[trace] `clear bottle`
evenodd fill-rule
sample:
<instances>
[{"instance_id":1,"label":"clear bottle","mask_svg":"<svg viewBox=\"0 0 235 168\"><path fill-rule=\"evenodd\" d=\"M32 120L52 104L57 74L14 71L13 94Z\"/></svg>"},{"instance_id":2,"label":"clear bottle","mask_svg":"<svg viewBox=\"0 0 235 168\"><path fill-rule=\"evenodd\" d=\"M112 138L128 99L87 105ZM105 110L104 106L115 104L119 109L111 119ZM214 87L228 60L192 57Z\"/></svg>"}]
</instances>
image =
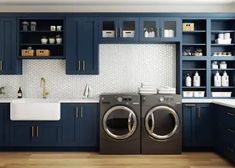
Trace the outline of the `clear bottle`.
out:
<instances>
[{"instance_id":1,"label":"clear bottle","mask_svg":"<svg viewBox=\"0 0 235 168\"><path fill-rule=\"evenodd\" d=\"M229 77L226 71L224 71L222 78L222 86L224 87L228 87L229 85Z\"/></svg>"},{"instance_id":2,"label":"clear bottle","mask_svg":"<svg viewBox=\"0 0 235 168\"><path fill-rule=\"evenodd\" d=\"M218 71L217 71L215 75L214 76L214 86L217 87L221 87L221 77Z\"/></svg>"},{"instance_id":3,"label":"clear bottle","mask_svg":"<svg viewBox=\"0 0 235 168\"><path fill-rule=\"evenodd\" d=\"M187 87L191 87L192 85L192 80L189 74L187 74L186 79L186 85Z\"/></svg>"},{"instance_id":4,"label":"clear bottle","mask_svg":"<svg viewBox=\"0 0 235 168\"><path fill-rule=\"evenodd\" d=\"M19 87L18 92L18 98L22 98L23 96L23 95L21 87Z\"/></svg>"},{"instance_id":5,"label":"clear bottle","mask_svg":"<svg viewBox=\"0 0 235 168\"><path fill-rule=\"evenodd\" d=\"M196 71L194 76L193 79L193 86L196 87L200 87L200 77L197 71Z\"/></svg>"}]
</instances>

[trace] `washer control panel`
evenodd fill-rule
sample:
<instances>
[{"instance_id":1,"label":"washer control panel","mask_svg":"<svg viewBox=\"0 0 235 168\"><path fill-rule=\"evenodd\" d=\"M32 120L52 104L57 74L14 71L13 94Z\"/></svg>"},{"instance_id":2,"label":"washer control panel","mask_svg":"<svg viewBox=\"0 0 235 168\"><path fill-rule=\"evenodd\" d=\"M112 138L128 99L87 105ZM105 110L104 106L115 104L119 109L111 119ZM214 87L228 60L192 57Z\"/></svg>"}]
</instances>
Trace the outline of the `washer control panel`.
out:
<instances>
[{"instance_id":1,"label":"washer control panel","mask_svg":"<svg viewBox=\"0 0 235 168\"><path fill-rule=\"evenodd\" d=\"M122 102L128 102L132 101L132 97L130 96L116 96L116 98L117 102L121 103Z\"/></svg>"},{"instance_id":2,"label":"washer control panel","mask_svg":"<svg viewBox=\"0 0 235 168\"><path fill-rule=\"evenodd\" d=\"M174 97L172 96L162 96L159 98L159 102L162 102L160 103L165 102L170 102L174 101Z\"/></svg>"}]
</instances>

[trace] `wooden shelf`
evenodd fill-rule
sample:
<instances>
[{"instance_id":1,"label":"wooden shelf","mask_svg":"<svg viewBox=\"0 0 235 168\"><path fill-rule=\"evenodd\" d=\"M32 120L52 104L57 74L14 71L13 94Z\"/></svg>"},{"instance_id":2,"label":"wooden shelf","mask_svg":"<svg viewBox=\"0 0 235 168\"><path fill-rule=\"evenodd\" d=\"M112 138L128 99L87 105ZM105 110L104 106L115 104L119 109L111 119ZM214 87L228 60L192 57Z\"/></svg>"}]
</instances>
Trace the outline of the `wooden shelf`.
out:
<instances>
[{"instance_id":1,"label":"wooden shelf","mask_svg":"<svg viewBox=\"0 0 235 168\"><path fill-rule=\"evenodd\" d=\"M21 30L20 33L63 33L63 31L57 31L43 30L29 31L25 31Z\"/></svg>"},{"instance_id":2,"label":"wooden shelf","mask_svg":"<svg viewBox=\"0 0 235 168\"><path fill-rule=\"evenodd\" d=\"M219 87L211 86L211 89L231 89L235 88L234 86L223 87Z\"/></svg>"},{"instance_id":3,"label":"wooden shelf","mask_svg":"<svg viewBox=\"0 0 235 168\"><path fill-rule=\"evenodd\" d=\"M229 68L225 69L211 69L211 71L234 71L235 69L235 68Z\"/></svg>"},{"instance_id":4,"label":"wooden shelf","mask_svg":"<svg viewBox=\"0 0 235 168\"><path fill-rule=\"evenodd\" d=\"M182 68L183 71L206 71L206 68Z\"/></svg>"},{"instance_id":5,"label":"wooden shelf","mask_svg":"<svg viewBox=\"0 0 235 168\"><path fill-rule=\"evenodd\" d=\"M186 89L205 89L206 87L207 86L194 87L195 86L190 87L184 86L181 88Z\"/></svg>"},{"instance_id":6,"label":"wooden shelf","mask_svg":"<svg viewBox=\"0 0 235 168\"><path fill-rule=\"evenodd\" d=\"M207 44L203 43L183 43L182 46L205 46Z\"/></svg>"},{"instance_id":7,"label":"wooden shelf","mask_svg":"<svg viewBox=\"0 0 235 168\"><path fill-rule=\"evenodd\" d=\"M221 61L225 60L229 60L233 61L234 60L235 62L235 56L211 56L211 60L217 60Z\"/></svg>"},{"instance_id":8,"label":"wooden shelf","mask_svg":"<svg viewBox=\"0 0 235 168\"><path fill-rule=\"evenodd\" d=\"M35 43L21 43L20 46L63 46L63 44L49 44Z\"/></svg>"},{"instance_id":9,"label":"wooden shelf","mask_svg":"<svg viewBox=\"0 0 235 168\"><path fill-rule=\"evenodd\" d=\"M189 33L206 33L206 30L196 30L192 31L185 31L181 32L186 34Z\"/></svg>"},{"instance_id":10,"label":"wooden shelf","mask_svg":"<svg viewBox=\"0 0 235 168\"><path fill-rule=\"evenodd\" d=\"M211 44L211 46L234 46L235 44L235 43L231 43L233 44Z\"/></svg>"},{"instance_id":11,"label":"wooden shelf","mask_svg":"<svg viewBox=\"0 0 235 168\"><path fill-rule=\"evenodd\" d=\"M231 33L235 32L235 30L211 30L211 33Z\"/></svg>"},{"instance_id":12,"label":"wooden shelf","mask_svg":"<svg viewBox=\"0 0 235 168\"><path fill-rule=\"evenodd\" d=\"M196 61L200 61L207 60L207 56L181 56L182 60L185 61L185 60L188 61L186 60L191 61L189 60Z\"/></svg>"}]
</instances>

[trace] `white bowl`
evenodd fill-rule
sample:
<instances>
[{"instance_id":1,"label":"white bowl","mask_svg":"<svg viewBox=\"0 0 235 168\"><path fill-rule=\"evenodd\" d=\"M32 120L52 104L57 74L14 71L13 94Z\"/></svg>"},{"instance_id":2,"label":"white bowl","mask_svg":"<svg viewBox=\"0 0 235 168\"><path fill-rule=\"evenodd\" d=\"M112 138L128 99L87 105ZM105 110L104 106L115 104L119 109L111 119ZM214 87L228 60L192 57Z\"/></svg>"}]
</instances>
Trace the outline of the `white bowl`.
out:
<instances>
[{"instance_id":1,"label":"white bowl","mask_svg":"<svg viewBox=\"0 0 235 168\"><path fill-rule=\"evenodd\" d=\"M61 44L62 42L62 38L56 38L56 42L57 44Z\"/></svg>"},{"instance_id":2,"label":"white bowl","mask_svg":"<svg viewBox=\"0 0 235 168\"><path fill-rule=\"evenodd\" d=\"M55 43L55 39L53 38L49 38L49 42L50 44L54 44Z\"/></svg>"},{"instance_id":3,"label":"white bowl","mask_svg":"<svg viewBox=\"0 0 235 168\"><path fill-rule=\"evenodd\" d=\"M41 43L43 44L47 44L48 40L49 39L41 39Z\"/></svg>"}]
</instances>

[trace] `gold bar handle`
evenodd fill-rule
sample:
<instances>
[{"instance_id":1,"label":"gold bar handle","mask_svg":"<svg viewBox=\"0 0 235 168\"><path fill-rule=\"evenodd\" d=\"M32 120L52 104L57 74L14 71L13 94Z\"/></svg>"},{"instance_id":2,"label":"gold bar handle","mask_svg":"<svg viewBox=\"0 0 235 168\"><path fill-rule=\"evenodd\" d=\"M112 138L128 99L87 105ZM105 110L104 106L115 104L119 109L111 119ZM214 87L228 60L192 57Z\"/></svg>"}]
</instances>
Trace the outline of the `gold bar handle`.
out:
<instances>
[{"instance_id":1,"label":"gold bar handle","mask_svg":"<svg viewBox=\"0 0 235 168\"><path fill-rule=\"evenodd\" d=\"M83 118L83 107L81 105L81 112L80 117Z\"/></svg>"},{"instance_id":2,"label":"gold bar handle","mask_svg":"<svg viewBox=\"0 0 235 168\"><path fill-rule=\"evenodd\" d=\"M85 61L83 59L83 71L85 71Z\"/></svg>"},{"instance_id":3,"label":"gold bar handle","mask_svg":"<svg viewBox=\"0 0 235 168\"><path fill-rule=\"evenodd\" d=\"M75 108L76 118L80 118L79 117L78 107Z\"/></svg>"},{"instance_id":4,"label":"gold bar handle","mask_svg":"<svg viewBox=\"0 0 235 168\"><path fill-rule=\"evenodd\" d=\"M32 125L31 130L31 137L34 137L35 136L34 131L34 127Z\"/></svg>"},{"instance_id":5,"label":"gold bar handle","mask_svg":"<svg viewBox=\"0 0 235 168\"><path fill-rule=\"evenodd\" d=\"M37 125L36 130L36 135L38 138L39 134L39 129Z\"/></svg>"},{"instance_id":6,"label":"gold bar handle","mask_svg":"<svg viewBox=\"0 0 235 168\"><path fill-rule=\"evenodd\" d=\"M0 71L4 70L3 69L3 61L1 59L0 64Z\"/></svg>"},{"instance_id":7,"label":"gold bar handle","mask_svg":"<svg viewBox=\"0 0 235 168\"><path fill-rule=\"evenodd\" d=\"M78 69L80 72L81 68L81 63L79 59L78 64Z\"/></svg>"}]
</instances>

